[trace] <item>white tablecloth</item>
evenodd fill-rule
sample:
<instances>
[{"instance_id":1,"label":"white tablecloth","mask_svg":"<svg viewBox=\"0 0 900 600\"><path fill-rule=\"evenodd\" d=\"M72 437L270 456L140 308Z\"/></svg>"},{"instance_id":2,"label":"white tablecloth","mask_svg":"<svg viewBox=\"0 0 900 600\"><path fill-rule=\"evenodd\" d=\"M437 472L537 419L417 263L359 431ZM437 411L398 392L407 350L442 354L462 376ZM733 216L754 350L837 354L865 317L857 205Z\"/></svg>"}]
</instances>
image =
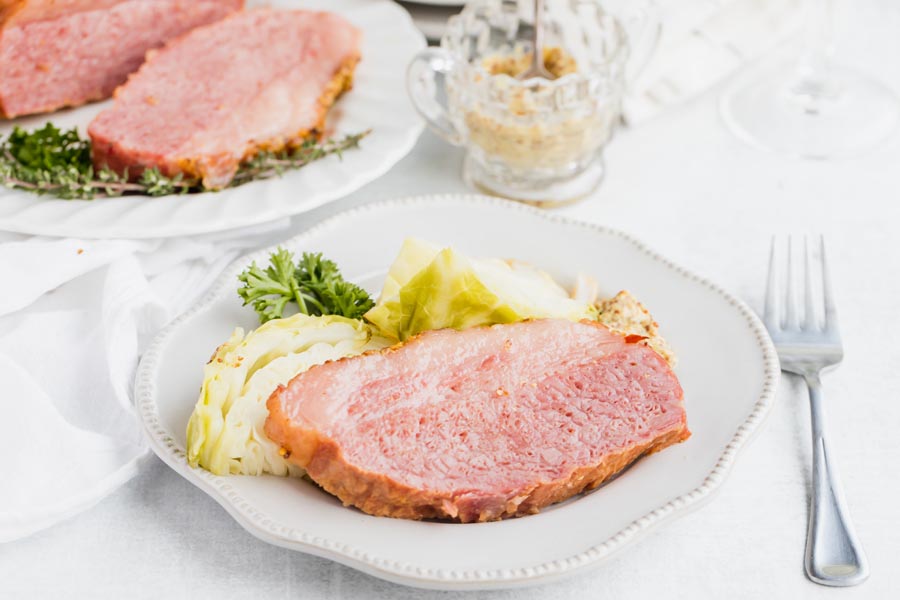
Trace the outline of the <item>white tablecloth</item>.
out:
<instances>
[{"instance_id":1,"label":"white tablecloth","mask_svg":"<svg viewBox=\"0 0 900 600\"><path fill-rule=\"evenodd\" d=\"M591 573L540 588L478 594L484 598L837 598L900 598L900 514L897 510L900 406L900 327L897 315L900 302L900 134L867 156L835 163L792 161L762 153L738 143L722 126L716 111L717 89L700 98L620 135L607 153L609 176L594 198L561 211L567 215L629 230L675 261L718 282L757 306L761 297L770 235L781 232L824 232L828 238L846 350L845 364L824 379L832 438L853 518L871 561L872 578L860 587L837 591L813 585L803 575L802 560L805 536L810 453L805 390L795 381L784 377L776 405L758 438L746 448L720 493L701 509L658 530ZM246 533L211 499L152 457L143 460L137 477L86 513L27 538L0 546L0 598L280 598L456 598L464 594L427 592L386 583L330 562L267 545ZM411 155L389 174L350 197L292 221L291 231L298 231L343 208L378 199L410 194L465 191L459 178L460 154L426 133ZM867 19L865 38L844 34L841 49L848 61L877 71L900 89L900 40L900 12L866 3L847 16L846 31Z\"/></svg>"}]
</instances>

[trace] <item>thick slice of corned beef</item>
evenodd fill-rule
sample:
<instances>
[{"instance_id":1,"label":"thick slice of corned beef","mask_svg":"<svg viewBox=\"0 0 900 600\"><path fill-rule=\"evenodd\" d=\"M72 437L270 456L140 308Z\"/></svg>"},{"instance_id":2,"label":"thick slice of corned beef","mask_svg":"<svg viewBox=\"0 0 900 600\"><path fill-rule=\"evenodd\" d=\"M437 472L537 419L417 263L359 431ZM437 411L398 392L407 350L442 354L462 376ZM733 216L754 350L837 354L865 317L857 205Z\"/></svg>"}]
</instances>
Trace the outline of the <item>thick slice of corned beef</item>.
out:
<instances>
[{"instance_id":1,"label":"thick slice of corned beef","mask_svg":"<svg viewBox=\"0 0 900 600\"><path fill-rule=\"evenodd\" d=\"M279 150L321 133L327 111L337 96L351 86L353 69L359 58L359 31L340 16L325 12L258 9L238 12L215 24L198 28L150 56L142 68L117 90L113 107L99 114L89 127L96 167L108 167L134 176L153 166L168 176L181 174L202 180L206 188L223 188L233 177L240 163L262 150Z\"/></svg>"},{"instance_id":2,"label":"thick slice of corned beef","mask_svg":"<svg viewBox=\"0 0 900 600\"><path fill-rule=\"evenodd\" d=\"M109 97L115 88L143 63L146 52L198 26L217 21L242 6L244 0L22 0L6 3L0 12L0 116L10 117L51 111Z\"/></svg>"},{"instance_id":3,"label":"thick slice of corned beef","mask_svg":"<svg viewBox=\"0 0 900 600\"><path fill-rule=\"evenodd\" d=\"M410 518L442 518L467 522L491 520L533 513L550 504L595 487L640 457L689 438L681 386L665 360L656 352L597 323L539 320L462 331L444 330L424 333L400 346L315 367L282 386L268 400L267 436L281 445L289 459L305 469L313 480L346 503L374 515Z\"/></svg>"}]
</instances>

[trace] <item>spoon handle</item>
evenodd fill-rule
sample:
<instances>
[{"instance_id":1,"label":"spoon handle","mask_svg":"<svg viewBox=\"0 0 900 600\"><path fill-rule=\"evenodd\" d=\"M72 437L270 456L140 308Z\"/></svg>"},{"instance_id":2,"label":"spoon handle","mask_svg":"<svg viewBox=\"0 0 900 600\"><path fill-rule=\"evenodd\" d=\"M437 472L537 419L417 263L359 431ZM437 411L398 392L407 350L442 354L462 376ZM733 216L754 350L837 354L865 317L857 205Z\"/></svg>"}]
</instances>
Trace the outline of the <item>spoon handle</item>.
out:
<instances>
[{"instance_id":1,"label":"spoon handle","mask_svg":"<svg viewBox=\"0 0 900 600\"><path fill-rule=\"evenodd\" d=\"M534 33L533 42L532 65L532 71L539 73L544 70L543 51L543 27L542 20L544 9L544 4L543 0L534 0Z\"/></svg>"}]
</instances>

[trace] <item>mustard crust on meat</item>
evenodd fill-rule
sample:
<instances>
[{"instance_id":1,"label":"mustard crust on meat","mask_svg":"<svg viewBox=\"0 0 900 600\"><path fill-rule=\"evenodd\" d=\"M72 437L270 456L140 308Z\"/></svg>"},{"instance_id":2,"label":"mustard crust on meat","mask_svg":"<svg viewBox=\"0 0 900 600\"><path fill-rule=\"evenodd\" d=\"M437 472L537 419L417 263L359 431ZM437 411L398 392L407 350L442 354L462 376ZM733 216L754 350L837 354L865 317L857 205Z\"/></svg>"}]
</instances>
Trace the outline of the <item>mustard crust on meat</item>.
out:
<instances>
[{"instance_id":1,"label":"mustard crust on meat","mask_svg":"<svg viewBox=\"0 0 900 600\"><path fill-rule=\"evenodd\" d=\"M345 59L319 97L317 101L318 118L313 127L296 132L288 136L281 136L256 142L246 151L238 162L242 164L261 152L279 152L286 149L294 149L299 147L310 138L321 139L325 130L325 122L329 109L341 95L352 88L355 68L361 57L355 55ZM232 164L234 160L231 156L214 157L205 156L197 158L186 158L178 161L177 168L189 178L203 179L204 183L211 166L215 167L219 160ZM212 189L216 186L206 185ZM236 163L233 168L237 168Z\"/></svg>"},{"instance_id":2,"label":"mustard crust on meat","mask_svg":"<svg viewBox=\"0 0 900 600\"><path fill-rule=\"evenodd\" d=\"M599 301L596 305L598 309L598 321L615 331L628 335L638 335L646 338L643 342L659 354L673 367L677 362L677 357L667 342L659 333L659 326L650 313L628 290L622 290L614 297Z\"/></svg>"}]
</instances>

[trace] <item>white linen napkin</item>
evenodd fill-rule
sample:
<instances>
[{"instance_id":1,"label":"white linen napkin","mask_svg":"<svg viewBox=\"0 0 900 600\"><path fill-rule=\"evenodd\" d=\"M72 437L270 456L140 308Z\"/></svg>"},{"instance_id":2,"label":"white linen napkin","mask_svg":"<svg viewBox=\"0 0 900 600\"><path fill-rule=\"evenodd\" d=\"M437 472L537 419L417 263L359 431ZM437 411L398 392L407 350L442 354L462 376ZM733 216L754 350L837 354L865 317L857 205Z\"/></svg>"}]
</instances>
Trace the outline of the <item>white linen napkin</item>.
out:
<instances>
[{"instance_id":1,"label":"white linen napkin","mask_svg":"<svg viewBox=\"0 0 900 600\"><path fill-rule=\"evenodd\" d=\"M0 234L0 376L4 385L0 401L0 455L6 462L0 505L0 543L28 535L88 508L133 476L147 450L132 402L133 380L139 356L154 334L197 299L229 262L248 249L266 244L273 234L284 236L288 218L253 230L187 239L137 241L57 239Z\"/></svg>"}]
</instances>

